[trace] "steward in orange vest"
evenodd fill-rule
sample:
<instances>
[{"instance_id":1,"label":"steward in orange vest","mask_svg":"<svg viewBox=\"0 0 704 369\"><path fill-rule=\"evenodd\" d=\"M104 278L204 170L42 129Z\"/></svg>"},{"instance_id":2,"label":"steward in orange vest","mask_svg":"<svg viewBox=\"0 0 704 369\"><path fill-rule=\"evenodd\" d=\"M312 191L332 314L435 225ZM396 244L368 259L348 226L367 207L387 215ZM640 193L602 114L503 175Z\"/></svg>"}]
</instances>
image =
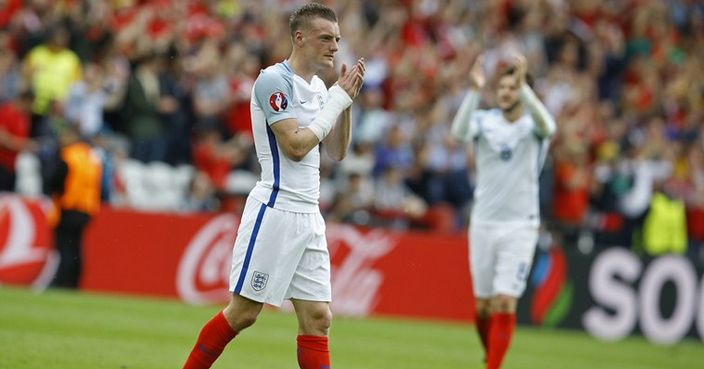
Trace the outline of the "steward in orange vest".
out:
<instances>
[{"instance_id":1,"label":"steward in orange vest","mask_svg":"<svg viewBox=\"0 0 704 369\"><path fill-rule=\"evenodd\" d=\"M81 140L76 128L68 126L59 132L59 141L60 145L59 156L52 166L48 180L47 189L51 196L56 216L55 223L55 246L60 256L59 265L51 286L65 288L77 288L79 284L82 266L81 262L82 242L85 229L91 218L100 209L101 179L102 164L100 159L89 144Z\"/></svg>"}]
</instances>

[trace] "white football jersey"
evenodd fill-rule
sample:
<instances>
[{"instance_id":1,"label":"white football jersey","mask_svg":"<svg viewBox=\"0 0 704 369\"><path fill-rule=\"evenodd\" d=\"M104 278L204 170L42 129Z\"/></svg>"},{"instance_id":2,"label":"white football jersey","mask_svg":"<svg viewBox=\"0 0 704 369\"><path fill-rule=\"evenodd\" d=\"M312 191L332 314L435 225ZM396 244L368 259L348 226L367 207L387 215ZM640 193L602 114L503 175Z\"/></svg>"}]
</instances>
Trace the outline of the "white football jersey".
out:
<instances>
[{"instance_id":1,"label":"white football jersey","mask_svg":"<svg viewBox=\"0 0 704 369\"><path fill-rule=\"evenodd\" d=\"M323 81L315 75L309 83L299 76L294 74L287 61L265 68L257 78L253 87L250 107L253 133L256 152L262 170L260 179L250 193L252 197L270 207L293 212L306 213L319 212L318 201L320 193L320 149L313 148L301 161L297 162L287 157L281 149L270 126L284 119L296 118L300 127L308 126L326 103L328 98L328 91Z\"/></svg>"},{"instance_id":2,"label":"white football jersey","mask_svg":"<svg viewBox=\"0 0 704 369\"><path fill-rule=\"evenodd\" d=\"M539 225L539 187L538 178L544 162L549 143L549 137L541 137L536 133L534 120L528 112L515 122L508 122L498 108L490 110L477 110L472 113L470 124L470 136L473 141L476 173L476 183L472 213L472 222L512 222Z\"/></svg>"}]
</instances>

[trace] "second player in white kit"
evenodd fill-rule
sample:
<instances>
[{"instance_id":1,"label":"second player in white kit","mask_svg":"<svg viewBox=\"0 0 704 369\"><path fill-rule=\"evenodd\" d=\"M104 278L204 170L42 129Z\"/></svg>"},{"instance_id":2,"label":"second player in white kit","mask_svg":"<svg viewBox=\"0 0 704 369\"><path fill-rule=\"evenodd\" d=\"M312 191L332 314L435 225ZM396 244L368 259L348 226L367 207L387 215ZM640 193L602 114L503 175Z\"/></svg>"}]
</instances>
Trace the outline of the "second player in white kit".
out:
<instances>
[{"instance_id":1,"label":"second player in white kit","mask_svg":"<svg viewBox=\"0 0 704 369\"><path fill-rule=\"evenodd\" d=\"M468 135L473 144L476 170L476 186L470 226L471 264L473 275L475 296L485 298L501 293L517 297L522 294L538 236L539 216L538 191L538 178L548 144L546 133L538 131L534 118L527 114L522 116L516 122L508 122L499 109L472 112Z\"/></svg>"},{"instance_id":2,"label":"second player in white kit","mask_svg":"<svg viewBox=\"0 0 704 369\"><path fill-rule=\"evenodd\" d=\"M454 138L472 145L475 160L476 182L469 234L470 244L470 266L477 313L477 328L485 348L487 369L498 368L508 347L515 323L516 302L525 289L538 237L538 228L540 223L538 179L550 140L556 129L553 119L525 81L526 67L525 59L518 55L511 66L501 71L497 83L496 97L498 108L487 110L477 110L480 100L479 91L485 83L481 56L475 64L470 75L471 88L451 125Z\"/></svg>"}]
</instances>

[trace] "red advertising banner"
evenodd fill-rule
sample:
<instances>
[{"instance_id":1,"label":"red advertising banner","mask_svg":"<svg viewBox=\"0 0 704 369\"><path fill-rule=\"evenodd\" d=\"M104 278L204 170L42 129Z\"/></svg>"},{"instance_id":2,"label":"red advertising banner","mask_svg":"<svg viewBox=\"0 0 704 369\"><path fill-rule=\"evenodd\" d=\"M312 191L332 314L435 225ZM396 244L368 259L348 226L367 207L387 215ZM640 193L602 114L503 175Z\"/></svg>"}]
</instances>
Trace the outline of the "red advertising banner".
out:
<instances>
[{"instance_id":1,"label":"red advertising banner","mask_svg":"<svg viewBox=\"0 0 704 369\"><path fill-rule=\"evenodd\" d=\"M624 248L604 248L586 256L573 248L538 250L526 292L519 305L518 318L523 323L584 329L596 337L612 341L639 332L654 343L672 344L688 336L704 336L704 295L704 277L700 264L683 256L669 255L643 259ZM232 214L159 214L105 208L93 219L87 231L83 252L84 265L81 288L85 290L177 298L190 304L225 304L229 298L228 285L232 248L239 218ZM465 234L446 235L391 231L383 229L363 229L341 224L328 224L327 234L332 263L333 311L338 314L361 316L386 315L472 321L474 313ZM52 234L46 221L44 202L27 200L10 194L0 194L0 284L33 285L40 288L47 285L56 269L57 259L52 249Z\"/></svg>"},{"instance_id":2,"label":"red advertising banner","mask_svg":"<svg viewBox=\"0 0 704 369\"><path fill-rule=\"evenodd\" d=\"M345 225L328 225L327 237L332 259L333 300L332 307L334 312L356 315L379 314L413 316L447 319L472 320L474 311L468 265L466 238L459 235L444 235L417 233L399 233L378 229L366 231Z\"/></svg>"},{"instance_id":3,"label":"red advertising banner","mask_svg":"<svg viewBox=\"0 0 704 369\"><path fill-rule=\"evenodd\" d=\"M133 211L104 209L90 225L84 248L85 267L81 288L88 290L177 297L189 303L225 303L228 298L228 283L232 247L239 218L231 214L211 215L185 215L138 213ZM466 238L459 235L444 236L408 233L397 233L386 230L361 230L347 225L329 224L327 235L332 258L333 302L332 308L335 313L362 316L372 314L415 316L470 321L473 313L466 246Z\"/></svg>"},{"instance_id":4,"label":"red advertising banner","mask_svg":"<svg viewBox=\"0 0 704 369\"><path fill-rule=\"evenodd\" d=\"M226 303L229 297L228 286L232 248L239 218L231 214L164 214L105 208L90 223L84 240L81 288L86 290L178 298L191 304ZM419 233L401 233L378 229L366 230L339 224L329 224L327 232L332 261L333 311L341 314L363 316L377 314L459 320L472 320L473 312L466 243L466 237L459 235L442 236ZM56 258L53 253L51 235L41 203L29 201L9 194L0 196L0 284L47 285L56 269Z\"/></svg>"},{"instance_id":5,"label":"red advertising banner","mask_svg":"<svg viewBox=\"0 0 704 369\"><path fill-rule=\"evenodd\" d=\"M143 213L127 210L103 209L92 221L87 231L84 248L84 267L81 285L82 289L108 292L112 291L156 296L179 297L190 303L203 303L227 301L227 286L231 249L238 218L231 215L188 215Z\"/></svg>"}]
</instances>

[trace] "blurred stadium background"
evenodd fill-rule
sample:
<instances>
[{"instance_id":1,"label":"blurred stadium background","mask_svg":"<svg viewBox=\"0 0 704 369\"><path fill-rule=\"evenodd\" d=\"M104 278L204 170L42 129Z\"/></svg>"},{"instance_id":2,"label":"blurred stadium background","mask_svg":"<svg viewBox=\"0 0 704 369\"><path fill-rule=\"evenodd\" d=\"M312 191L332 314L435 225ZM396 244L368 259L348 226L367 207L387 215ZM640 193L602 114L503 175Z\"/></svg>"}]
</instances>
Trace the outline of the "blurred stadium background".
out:
<instances>
[{"instance_id":1,"label":"blurred stadium background","mask_svg":"<svg viewBox=\"0 0 704 369\"><path fill-rule=\"evenodd\" d=\"M434 367L432 360L446 359L446 366L479 366L479 347L469 325L473 319L465 234L472 187L471 154L449 138L449 124L468 86L465 79L476 56L484 50L489 72L514 51L526 54L535 89L556 119L559 128L540 181L544 227L528 290L520 304L519 320L524 325L508 358L506 367L696 368L704 361L704 144L704 3L696 0L388 0L372 1L326 0L338 13L342 36L337 62L350 64L364 55L368 77L354 109L353 148L343 163L321 162L321 207L330 224L328 232L334 267L335 311L341 319L333 341L334 362L353 367ZM52 368L50 358L36 359L32 343L37 338L50 357L70 356L58 367L140 367L120 357L151 355L127 342L167 341L171 346L149 368L177 366L204 319L225 300L229 250L244 198L259 176L249 121L250 89L259 69L286 58L290 50L287 22L288 12L303 2L291 0L0 0L0 203L0 285L23 285L42 290L56 265L47 210L45 163L55 157L66 125L74 126L103 159L102 208L87 230L82 295L55 291L36 296L28 290L0 287L0 368ZM270 312L268 328L254 329L248 348L279 344L282 364L250 362L247 367L280 367L288 364L283 332L293 324L289 314ZM180 300L189 304L91 295L96 291ZM145 329L147 320L162 318L162 309L184 319L164 319L161 333ZM69 346L86 344L91 337L99 342L88 346L94 360L88 365ZM125 309L119 321L130 327L129 335L111 321L114 304ZM235 349L221 365L235 367L246 349ZM426 331L437 333L431 341L399 342ZM365 349L355 341L376 336ZM403 317L403 321L383 320L369 316ZM332 70L323 80L330 84L337 78Z\"/></svg>"}]
</instances>

